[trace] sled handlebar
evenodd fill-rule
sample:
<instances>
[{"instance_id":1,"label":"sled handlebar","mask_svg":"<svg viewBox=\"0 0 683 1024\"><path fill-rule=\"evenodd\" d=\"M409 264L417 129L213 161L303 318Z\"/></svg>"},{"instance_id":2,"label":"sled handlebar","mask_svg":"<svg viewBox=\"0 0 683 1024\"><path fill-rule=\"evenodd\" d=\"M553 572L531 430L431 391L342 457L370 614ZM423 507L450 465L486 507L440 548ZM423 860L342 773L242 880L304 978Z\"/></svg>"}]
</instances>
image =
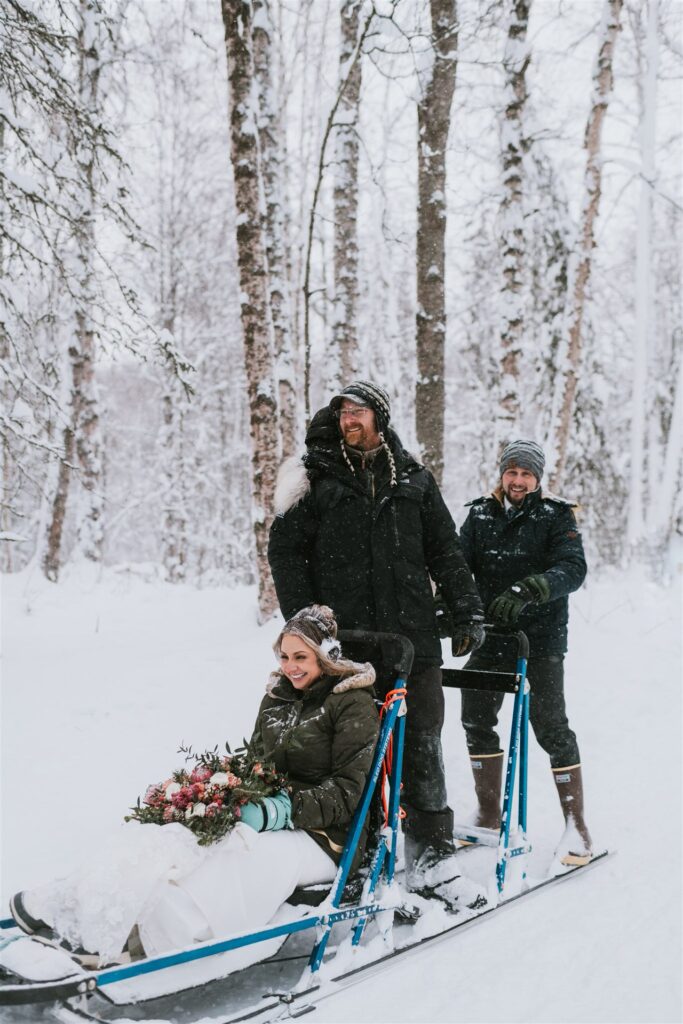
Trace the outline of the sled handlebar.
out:
<instances>
[{"instance_id":1,"label":"sled handlebar","mask_svg":"<svg viewBox=\"0 0 683 1024\"><path fill-rule=\"evenodd\" d=\"M400 634L359 630L339 630L338 637L341 643L356 643L368 646L375 652L379 654L381 662L386 666L391 666L397 675L405 679L409 674L413 664L414 650L412 642L406 637Z\"/></svg>"},{"instance_id":2,"label":"sled handlebar","mask_svg":"<svg viewBox=\"0 0 683 1024\"><path fill-rule=\"evenodd\" d=\"M517 643L517 657L527 659L528 661L529 653L529 642L526 634L520 630L507 630L492 623L484 622L487 637L494 636L504 637L510 639L516 639Z\"/></svg>"}]
</instances>

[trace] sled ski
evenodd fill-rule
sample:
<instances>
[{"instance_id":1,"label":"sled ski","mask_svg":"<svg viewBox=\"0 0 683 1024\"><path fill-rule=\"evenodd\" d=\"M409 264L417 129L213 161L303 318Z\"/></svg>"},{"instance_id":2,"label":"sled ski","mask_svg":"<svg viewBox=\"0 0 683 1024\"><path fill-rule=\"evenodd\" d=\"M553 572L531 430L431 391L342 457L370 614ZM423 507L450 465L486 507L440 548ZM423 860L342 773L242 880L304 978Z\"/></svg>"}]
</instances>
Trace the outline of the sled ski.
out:
<instances>
[{"instance_id":1,"label":"sled ski","mask_svg":"<svg viewBox=\"0 0 683 1024\"><path fill-rule=\"evenodd\" d=\"M527 888L469 916L444 912L441 927L428 934L415 937L410 936L416 930L410 925L397 925L396 948L353 966L354 958L350 957L345 968L335 970L334 956L323 966L319 982L298 990L294 985L289 991L273 992L259 1000L243 1006L232 1014L228 1013L212 1019L217 1024L239 1024L250 1021L254 1024L261 1024L303 1016L341 991L370 978L402 958L406 958L415 951L451 938L485 919L581 872L586 872L609 857L611 852L605 850L595 855L588 864L571 868L557 875L529 884ZM55 982L48 999L62 1001L75 1016L60 1014L60 1020L116 1021L110 1015L115 1006L106 1004L92 1014L82 999L74 1002L72 997L66 1005L63 1001L77 994L73 989L60 989L60 983ZM275 968L279 961L276 957L246 970ZM186 995L194 1002L197 996L197 989L190 989ZM42 1000L49 987L43 986L37 998ZM39 986L27 985L16 987L34 991ZM97 987L96 978L90 978L92 992ZM294 967L289 972L294 979L298 968ZM199 1013L199 1019L205 1019L206 1013ZM234 983L242 979L238 976L233 976ZM157 1000L153 1000L155 1016ZM227 984L231 979L224 979L223 984Z\"/></svg>"}]
</instances>

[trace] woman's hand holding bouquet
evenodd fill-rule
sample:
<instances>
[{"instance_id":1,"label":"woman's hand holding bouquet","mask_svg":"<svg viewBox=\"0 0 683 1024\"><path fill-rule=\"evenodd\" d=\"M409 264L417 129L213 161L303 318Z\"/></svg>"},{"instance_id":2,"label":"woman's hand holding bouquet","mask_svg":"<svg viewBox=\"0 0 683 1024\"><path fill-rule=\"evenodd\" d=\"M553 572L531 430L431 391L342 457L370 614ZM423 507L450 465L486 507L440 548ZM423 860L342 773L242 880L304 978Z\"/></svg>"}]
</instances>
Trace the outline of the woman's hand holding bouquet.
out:
<instances>
[{"instance_id":1,"label":"woman's hand holding bouquet","mask_svg":"<svg viewBox=\"0 0 683 1024\"><path fill-rule=\"evenodd\" d=\"M194 832L200 845L208 845L220 839L240 820L259 831L289 827L291 820L291 804L287 790L287 780L271 763L253 758L246 749L232 753L226 745L227 754L221 755L215 750L193 755L191 748L180 747L180 751L195 761L195 767L176 770L165 782L152 785L125 819L162 825L172 823L183 824Z\"/></svg>"}]
</instances>

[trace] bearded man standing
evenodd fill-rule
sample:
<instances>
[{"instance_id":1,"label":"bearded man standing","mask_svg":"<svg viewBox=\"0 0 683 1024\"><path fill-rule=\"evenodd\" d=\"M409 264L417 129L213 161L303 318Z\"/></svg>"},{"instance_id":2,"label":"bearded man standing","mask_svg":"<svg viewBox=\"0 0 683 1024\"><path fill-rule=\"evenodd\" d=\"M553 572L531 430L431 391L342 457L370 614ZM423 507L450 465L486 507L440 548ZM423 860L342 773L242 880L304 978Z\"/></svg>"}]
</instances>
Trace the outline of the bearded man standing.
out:
<instances>
[{"instance_id":1,"label":"bearded man standing","mask_svg":"<svg viewBox=\"0 0 683 1024\"><path fill-rule=\"evenodd\" d=\"M568 594L580 588L587 572L584 551L572 503L542 492L540 484L546 460L541 447L532 441L517 440L506 447L501 457L499 486L490 494L473 501L461 532L462 547L487 609L487 621L524 631L529 640L530 721L539 745L548 753L565 820L565 830L556 854L566 865L586 864L592 854L591 838L585 822L581 765L577 739L567 720L564 692L564 655L567 649ZM475 825L483 828L499 829L503 756L495 726L504 695L490 692L462 690L462 717L479 805ZM489 635L483 647L467 662L467 669L500 670L507 644L497 636Z\"/></svg>"},{"instance_id":2,"label":"bearded man standing","mask_svg":"<svg viewBox=\"0 0 683 1024\"><path fill-rule=\"evenodd\" d=\"M318 602L332 607L340 627L405 634L414 644L415 659L408 686L403 788L406 876L408 887L455 901L458 897L458 873L450 856L454 853L452 809L448 806L441 743L444 703L441 679L441 649L431 580L438 584L455 626L454 641L461 655L475 650L483 640L483 608L460 546L455 526L432 474L404 449L397 434L390 428L390 397L382 387L363 380L350 383L313 417L306 439L306 455L283 464L276 493L276 516L270 532L269 561L283 615L288 618L303 607Z\"/></svg>"}]
</instances>

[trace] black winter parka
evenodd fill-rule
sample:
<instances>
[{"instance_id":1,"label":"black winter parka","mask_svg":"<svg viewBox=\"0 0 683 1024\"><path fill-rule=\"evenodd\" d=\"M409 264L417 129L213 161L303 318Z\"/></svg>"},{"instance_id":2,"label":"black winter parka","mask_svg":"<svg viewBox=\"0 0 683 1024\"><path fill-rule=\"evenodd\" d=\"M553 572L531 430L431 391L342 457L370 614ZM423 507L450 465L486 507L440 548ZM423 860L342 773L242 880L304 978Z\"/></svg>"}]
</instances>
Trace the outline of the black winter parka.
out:
<instances>
[{"instance_id":1,"label":"black winter parka","mask_svg":"<svg viewBox=\"0 0 683 1024\"><path fill-rule=\"evenodd\" d=\"M463 549L486 608L496 596L526 576L542 574L550 587L550 600L542 605L528 605L520 615L516 626L529 637L531 654L541 656L564 653L567 649L568 594L578 589L585 578L587 569L581 537L571 503L555 496L543 495L540 488L528 494L512 518L507 517L501 489L470 502L470 511L460 533ZM492 642L487 641L480 654L493 650Z\"/></svg>"},{"instance_id":2,"label":"black winter parka","mask_svg":"<svg viewBox=\"0 0 683 1024\"><path fill-rule=\"evenodd\" d=\"M372 693L374 673L370 665L356 665L359 671L354 675L343 678L322 677L304 691L298 691L281 673L273 673L261 705L249 748L255 756L274 761L277 768L288 776L292 804L292 822L295 827L306 830L335 862L339 859L353 814L360 799L371 766L379 730L379 720ZM360 862L366 839L367 822L351 865L354 871Z\"/></svg>"},{"instance_id":3,"label":"black winter parka","mask_svg":"<svg viewBox=\"0 0 683 1024\"><path fill-rule=\"evenodd\" d=\"M397 435L389 429L388 440L396 466L396 486L392 486L390 468L384 451L376 457L374 496L343 459L336 421L328 421L325 409L314 418L307 439L308 451L301 462L284 464L278 489L288 491L271 528L268 557L282 613L287 619L307 604L322 603L332 607L340 628L397 632L408 636L415 648L415 669L441 663L441 650L430 577L439 587L456 625L482 616L482 605L462 552L455 525L432 474L404 449ZM294 477L283 489L282 474Z\"/></svg>"}]
</instances>

